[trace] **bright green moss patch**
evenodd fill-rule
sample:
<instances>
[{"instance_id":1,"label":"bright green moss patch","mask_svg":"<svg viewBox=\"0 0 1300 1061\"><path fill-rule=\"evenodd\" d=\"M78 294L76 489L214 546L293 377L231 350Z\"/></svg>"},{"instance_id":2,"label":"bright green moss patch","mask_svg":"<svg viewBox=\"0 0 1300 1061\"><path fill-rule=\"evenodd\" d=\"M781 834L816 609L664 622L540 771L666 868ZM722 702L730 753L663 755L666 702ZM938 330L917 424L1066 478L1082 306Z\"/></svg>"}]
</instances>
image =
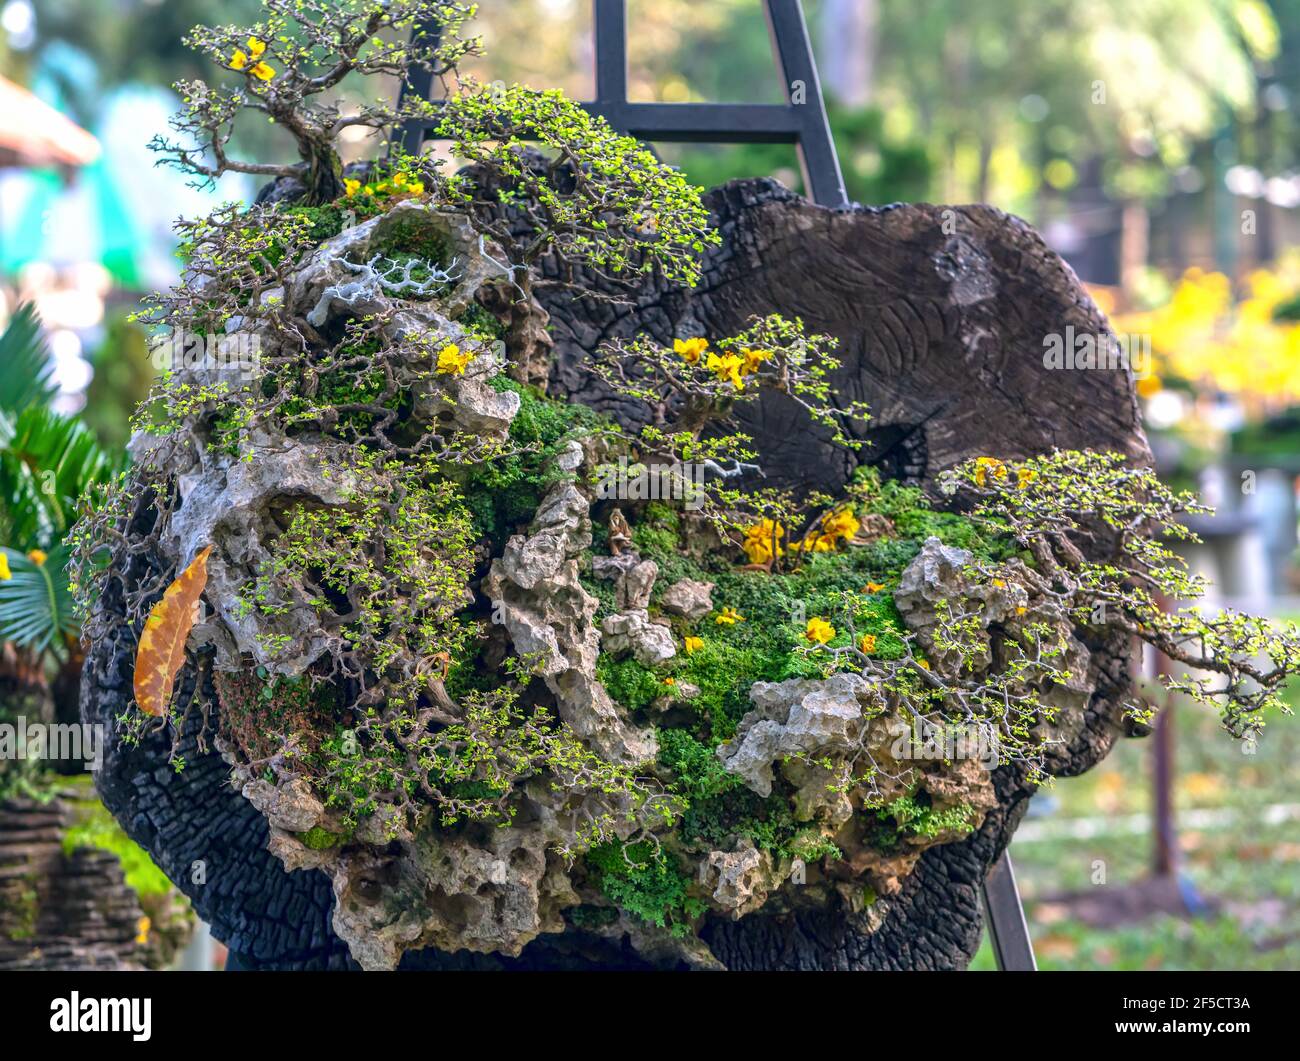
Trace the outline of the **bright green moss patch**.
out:
<instances>
[{"instance_id":1,"label":"bright green moss patch","mask_svg":"<svg viewBox=\"0 0 1300 1061\"><path fill-rule=\"evenodd\" d=\"M319 826L315 826L305 832L298 835L298 839L307 847L312 850L325 850L334 847L343 842L344 837Z\"/></svg>"},{"instance_id":2,"label":"bright green moss patch","mask_svg":"<svg viewBox=\"0 0 1300 1061\"><path fill-rule=\"evenodd\" d=\"M172 888L170 882L145 851L131 840L98 800L89 799L77 804L74 824L64 833L62 841L65 854L87 846L107 851L117 856L122 868L126 884L140 897L164 894Z\"/></svg>"},{"instance_id":3,"label":"bright green moss patch","mask_svg":"<svg viewBox=\"0 0 1300 1061\"><path fill-rule=\"evenodd\" d=\"M515 527L531 520L547 490L565 474L555 467L555 457L569 440L597 430L603 422L598 415L584 407L554 401L504 376L497 376L491 382L496 391L517 393L522 401L510 428L510 442L521 451L501 459L474 466L466 471L464 482L466 502L479 532L497 542L503 541Z\"/></svg>"},{"instance_id":4,"label":"bright green moss patch","mask_svg":"<svg viewBox=\"0 0 1300 1061\"><path fill-rule=\"evenodd\" d=\"M690 881L673 855L647 841L633 844L614 841L591 848L585 856L586 863L599 889L610 901L629 914L659 927L667 927L676 935L686 936L690 932L689 920L704 913L704 903L688 895Z\"/></svg>"}]
</instances>

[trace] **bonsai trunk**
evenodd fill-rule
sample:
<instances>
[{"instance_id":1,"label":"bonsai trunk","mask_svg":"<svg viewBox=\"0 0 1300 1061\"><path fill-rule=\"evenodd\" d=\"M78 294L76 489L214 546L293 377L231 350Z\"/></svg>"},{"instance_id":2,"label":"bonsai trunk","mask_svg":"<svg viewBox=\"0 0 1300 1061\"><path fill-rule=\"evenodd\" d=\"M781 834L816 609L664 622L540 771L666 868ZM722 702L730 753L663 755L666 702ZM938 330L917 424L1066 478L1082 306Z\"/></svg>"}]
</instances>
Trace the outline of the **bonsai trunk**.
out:
<instances>
[{"instance_id":1,"label":"bonsai trunk","mask_svg":"<svg viewBox=\"0 0 1300 1061\"><path fill-rule=\"evenodd\" d=\"M307 189L305 201L307 205L318 206L333 202L344 193L342 161L326 137L300 140L300 153L306 165L303 181Z\"/></svg>"}]
</instances>

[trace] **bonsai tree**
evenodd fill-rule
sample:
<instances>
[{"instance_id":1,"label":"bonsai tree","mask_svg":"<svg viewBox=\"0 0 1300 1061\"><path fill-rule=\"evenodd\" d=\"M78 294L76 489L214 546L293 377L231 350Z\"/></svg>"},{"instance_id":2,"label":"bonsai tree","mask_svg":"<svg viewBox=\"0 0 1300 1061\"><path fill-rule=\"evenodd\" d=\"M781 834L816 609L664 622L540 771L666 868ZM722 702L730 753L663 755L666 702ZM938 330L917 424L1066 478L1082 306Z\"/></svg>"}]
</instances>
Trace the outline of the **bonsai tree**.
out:
<instances>
[{"instance_id":1,"label":"bonsai tree","mask_svg":"<svg viewBox=\"0 0 1300 1061\"><path fill-rule=\"evenodd\" d=\"M176 83L186 107L171 123L182 139L155 138L152 146L178 167L207 184L227 172L300 179L306 188L305 201L311 206L332 202L344 192L342 167L337 148L338 137L348 128L386 129L407 118L428 116L428 103L413 99L400 111L379 101L345 113L331 97L350 75L406 77L413 68L423 69L436 78L447 78L459 60L478 51L478 41L460 38L460 31L474 7L446 0L265 0L266 18L252 27L196 27L185 41L231 75L237 87L213 86L198 80ZM296 165L255 162L230 157L227 150L241 115L255 114L285 130L293 138L301 161ZM436 42L390 40L409 36L413 28L433 19L442 29Z\"/></svg>"},{"instance_id":2,"label":"bonsai tree","mask_svg":"<svg viewBox=\"0 0 1300 1061\"><path fill-rule=\"evenodd\" d=\"M542 270L603 298L646 273L658 284L695 282L713 236L697 188L556 93L482 91L453 72L440 126L472 168L458 175L398 153L330 185L325 123L301 66L403 74L421 54L354 37L350 15L308 5L295 33L258 26L198 35L221 65L296 112L276 121L313 130L305 193L183 223L186 282L153 300L143 317L216 353L168 374L139 414L132 471L82 527L78 586L105 691L104 661L130 660L135 700L101 693L120 736L145 763L168 757L186 783L188 757L220 753L237 788L266 823L269 853L285 868L317 867L331 880L333 932L362 967L393 968L411 951L519 956L563 932L594 952L716 967L758 910L877 926L908 895L921 857L982 831L1000 809L994 766L1035 783L1084 726L1115 643L1133 634L1226 681L1181 680L1220 705L1233 732L1250 733L1297 665L1295 635L1252 619L1159 614L1154 594L1195 594L1162 543L1193 505L1117 455L1066 450L1019 461L985 455L952 468L953 512L864 465L836 492L765 483L765 448L741 425L761 402L780 401L800 431L821 430L839 450L862 449L867 407L836 392L837 341L779 313L761 313L733 334L638 335L585 350L596 375L629 413L618 421L529 385L552 375L544 312L532 284ZM688 466L696 493L599 495L593 484L615 462ZM204 155L177 156L204 178L224 164L221 131Z\"/></svg>"}]
</instances>

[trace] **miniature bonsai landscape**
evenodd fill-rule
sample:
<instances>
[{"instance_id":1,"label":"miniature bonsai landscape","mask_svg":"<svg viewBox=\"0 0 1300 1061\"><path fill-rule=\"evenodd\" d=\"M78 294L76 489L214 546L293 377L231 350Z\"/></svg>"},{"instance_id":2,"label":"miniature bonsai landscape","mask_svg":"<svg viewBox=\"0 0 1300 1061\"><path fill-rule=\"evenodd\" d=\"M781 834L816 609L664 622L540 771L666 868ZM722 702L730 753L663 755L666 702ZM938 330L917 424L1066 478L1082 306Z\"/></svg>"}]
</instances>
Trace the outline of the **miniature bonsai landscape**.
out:
<instances>
[{"instance_id":1,"label":"miniature bonsai landscape","mask_svg":"<svg viewBox=\"0 0 1300 1061\"><path fill-rule=\"evenodd\" d=\"M460 34L470 10L447 2L268 3L263 24L194 32L234 88L187 84L180 142L157 145L202 180L232 169L276 178L257 204L182 223L187 277L141 315L176 336L211 338L256 356L176 368L139 412L130 468L80 526L78 590L89 617L85 714L112 718L118 742L159 771L221 773L266 822L266 848L285 871L329 880L331 931L364 969L396 968L412 952L518 957L547 942L554 959L735 968L726 925L834 912L866 939L888 922L927 851L960 843L1003 817L1010 795L1063 771L1106 700L1109 731L1144 726L1151 711L1126 688L1130 642L1144 640L1189 671L1168 684L1218 710L1229 733L1248 740L1283 706L1277 690L1300 666L1300 639L1257 618L1163 607L1203 592L1168 546L1197 502L1167 489L1132 454L1066 448L970 455L929 477L935 490L887 477L872 463L869 404L836 387L842 341L772 307L724 333L597 335L581 365L605 399L586 406L551 386L557 362L541 285L616 316L644 282L689 290L722 239L697 188L558 93L478 87L455 69L478 45ZM333 142L351 124L383 129L435 111L424 101L344 115L320 98L348 75L404 73L429 67L450 86L438 128L470 168L460 174L397 150L345 171ZM765 401L850 458L855 470L831 491L768 475L767 440L745 420ZM270 117L293 136L303 160L293 168L237 161L226 154L234 121L246 111ZM174 877L186 874L167 832L105 800ZM445 30L435 45L394 44L390 37L434 17ZM295 953L251 957L309 961L311 925ZM197 905L231 902L212 894L189 882Z\"/></svg>"}]
</instances>

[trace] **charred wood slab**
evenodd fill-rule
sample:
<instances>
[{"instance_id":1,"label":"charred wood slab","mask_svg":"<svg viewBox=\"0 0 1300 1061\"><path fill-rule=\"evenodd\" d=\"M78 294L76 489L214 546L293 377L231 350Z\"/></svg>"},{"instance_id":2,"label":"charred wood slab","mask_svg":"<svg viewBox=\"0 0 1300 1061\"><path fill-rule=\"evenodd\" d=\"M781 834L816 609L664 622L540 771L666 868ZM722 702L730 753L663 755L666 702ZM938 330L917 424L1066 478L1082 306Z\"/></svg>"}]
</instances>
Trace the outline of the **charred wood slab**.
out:
<instances>
[{"instance_id":1,"label":"charred wood slab","mask_svg":"<svg viewBox=\"0 0 1300 1061\"><path fill-rule=\"evenodd\" d=\"M840 338L843 365L832 381L843 400L865 399L875 413L859 433L872 444L856 455L835 447L778 395L745 409L740 422L756 436L770 482L835 491L860 460L878 465L886 475L931 488L940 469L977 454L1016 458L1060 448L1110 449L1149 463L1130 374L1122 369L1050 370L1044 367L1044 340L1048 335L1109 337L1106 321L1068 268L1024 222L988 207L899 206L835 211L815 206L768 181L733 182L709 195L724 244L709 255L700 287L681 291L648 279L621 304L581 297L557 281L569 279L599 290L596 277L565 277L553 262L537 291L551 319L554 354L549 390L635 424L639 411L604 390L584 362L603 340L645 332L664 342L688 335L725 336L741 329L751 315L780 312ZM183 737L184 772L171 770L163 737L130 748L113 738L116 717L130 700L134 639L123 622L87 655L82 691L82 717L106 726L110 736L98 782L103 800L133 838L146 847L230 950L234 967L345 968L353 963L329 925L333 899L327 878L314 869L287 873L266 849L267 823L227 782L228 768L216 753L200 751L196 721ZM719 959L731 969L948 969L965 967L978 947L982 926L978 886L1008 843L1033 791L1018 769L1004 765L993 776L1000 803L974 835L928 850L881 915L825 908L710 923L701 934ZM1065 746L1053 753L1052 773L1079 774L1103 758L1122 731L1118 706L1129 688L1130 649L1124 638L1091 644L1096 692ZM402 968L624 968L645 964L627 947L574 932L538 938L516 960L426 951L405 956ZM142 578L151 559L135 553L128 578ZM102 601L110 616L122 614L121 600Z\"/></svg>"}]
</instances>

